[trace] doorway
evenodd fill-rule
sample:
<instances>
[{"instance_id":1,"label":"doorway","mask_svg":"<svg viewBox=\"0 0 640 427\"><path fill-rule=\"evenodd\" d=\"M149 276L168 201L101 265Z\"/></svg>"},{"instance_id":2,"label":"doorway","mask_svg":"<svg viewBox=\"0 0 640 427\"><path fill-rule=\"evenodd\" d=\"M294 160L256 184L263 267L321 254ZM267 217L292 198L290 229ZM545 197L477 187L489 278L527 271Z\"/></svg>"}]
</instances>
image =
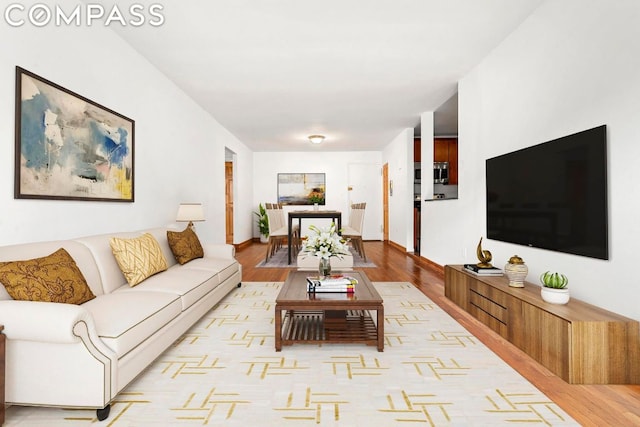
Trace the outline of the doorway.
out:
<instances>
[{"instance_id":1,"label":"doorway","mask_svg":"<svg viewBox=\"0 0 640 427\"><path fill-rule=\"evenodd\" d=\"M389 186L388 177L388 163L385 163L382 168L382 183L383 205L383 241L387 242L389 239L389 194L388 190Z\"/></svg>"},{"instance_id":2,"label":"doorway","mask_svg":"<svg viewBox=\"0 0 640 427\"><path fill-rule=\"evenodd\" d=\"M233 231L234 227L233 215L234 211L233 196L233 161L225 161L225 242L228 244L233 244L233 239L234 235Z\"/></svg>"},{"instance_id":3,"label":"doorway","mask_svg":"<svg viewBox=\"0 0 640 427\"><path fill-rule=\"evenodd\" d=\"M235 194L235 189L234 177L237 172L236 169L237 162L236 161L236 153L228 148L225 147L225 242L228 244L234 244L234 233L235 219L234 221L235 214L234 210Z\"/></svg>"},{"instance_id":4,"label":"doorway","mask_svg":"<svg viewBox=\"0 0 640 427\"><path fill-rule=\"evenodd\" d=\"M380 210L374 207L379 206L380 197L378 184L376 184L377 179L380 175L380 163L348 163L347 178L348 182L347 189L347 200L349 208L354 203L366 203L365 217L363 225L362 234L363 240L381 240L381 223L382 219Z\"/></svg>"}]
</instances>

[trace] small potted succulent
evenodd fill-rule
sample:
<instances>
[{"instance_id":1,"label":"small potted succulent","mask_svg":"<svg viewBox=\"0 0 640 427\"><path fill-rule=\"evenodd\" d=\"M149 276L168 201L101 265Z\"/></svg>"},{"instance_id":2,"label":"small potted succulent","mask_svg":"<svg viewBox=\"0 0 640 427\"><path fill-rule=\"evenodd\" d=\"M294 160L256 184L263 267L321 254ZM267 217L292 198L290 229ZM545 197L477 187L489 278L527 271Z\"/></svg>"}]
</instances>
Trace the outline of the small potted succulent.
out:
<instances>
[{"instance_id":1,"label":"small potted succulent","mask_svg":"<svg viewBox=\"0 0 640 427\"><path fill-rule=\"evenodd\" d=\"M540 276L540 280L542 283L541 296L544 301L556 304L567 304L570 298L569 289L567 288L568 282L568 278L563 274L557 272L553 273L547 271Z\"/></svg>"}]
</instances>

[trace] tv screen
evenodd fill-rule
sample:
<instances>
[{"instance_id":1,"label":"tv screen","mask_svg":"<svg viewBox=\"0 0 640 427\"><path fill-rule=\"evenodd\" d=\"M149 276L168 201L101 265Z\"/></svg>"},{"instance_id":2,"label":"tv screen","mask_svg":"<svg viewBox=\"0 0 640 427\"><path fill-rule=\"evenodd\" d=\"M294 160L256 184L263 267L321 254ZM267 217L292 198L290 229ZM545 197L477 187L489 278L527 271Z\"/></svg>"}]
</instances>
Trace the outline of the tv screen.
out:
<instances>
[{"instance_id":1,"label":"tv screen","mask_svg":"<svg viewBox=\"0 0 640 427\"><path fill-rule=\"evenodd\" d=\"M512 243L600 259L608 259L608 226L606 148L606 125L598 127L486 160L487 228L487 238Z\"/></svg>"}]
</instances>

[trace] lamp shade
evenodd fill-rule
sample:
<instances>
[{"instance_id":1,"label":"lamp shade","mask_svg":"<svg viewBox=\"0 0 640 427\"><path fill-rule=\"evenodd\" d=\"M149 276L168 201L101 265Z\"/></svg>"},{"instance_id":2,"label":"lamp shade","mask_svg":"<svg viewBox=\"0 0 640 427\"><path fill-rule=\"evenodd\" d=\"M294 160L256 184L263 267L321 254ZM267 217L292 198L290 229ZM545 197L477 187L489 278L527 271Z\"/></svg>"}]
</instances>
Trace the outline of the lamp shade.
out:
<instances>
[{"instance_id":1,"label":"lamp shade","mask_svg":"<svg viewBox=\"0 0 640 427\"><path fill-rule=\"evenodd\" d=\"M205 220L203 208L201 203L181 203L179 206L176 218L176 222L184 222L203 221Z\"/></svg>"}]
</instances>

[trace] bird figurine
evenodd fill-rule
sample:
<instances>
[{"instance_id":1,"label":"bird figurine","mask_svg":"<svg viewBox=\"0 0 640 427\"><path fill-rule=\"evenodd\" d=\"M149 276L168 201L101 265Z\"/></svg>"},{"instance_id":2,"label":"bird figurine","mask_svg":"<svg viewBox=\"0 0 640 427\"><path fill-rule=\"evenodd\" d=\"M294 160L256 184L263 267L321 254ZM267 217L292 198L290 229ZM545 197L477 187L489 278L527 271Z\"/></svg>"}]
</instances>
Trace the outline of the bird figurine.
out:
<instances>
[{"instance_id":1,"label":"bird figurine","mask_svg":"<svg viewBox=\"0 0 640 427\"><path fill-rule=\"evenodd\" d=\"M483 268L491 268L492 266L491 262L492 258L492 255L490 251L486 250L482 250L481 244L482 242L482 236L477 247L477 256L480 262L476 264L478 267Z\"/></svg>"}]
</instances>

